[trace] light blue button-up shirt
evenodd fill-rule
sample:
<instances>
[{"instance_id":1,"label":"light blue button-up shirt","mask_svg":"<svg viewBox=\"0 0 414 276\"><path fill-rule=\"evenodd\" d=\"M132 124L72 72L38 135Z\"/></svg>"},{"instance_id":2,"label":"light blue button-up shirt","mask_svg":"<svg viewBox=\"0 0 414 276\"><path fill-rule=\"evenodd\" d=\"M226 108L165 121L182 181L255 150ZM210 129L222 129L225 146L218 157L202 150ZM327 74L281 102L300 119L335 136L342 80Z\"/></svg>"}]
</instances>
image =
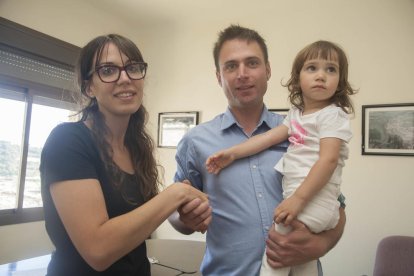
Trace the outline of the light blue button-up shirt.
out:
<instances>
[{"instance_id":1,"label":"light blue button-up shirt","mask_svg":"<svg viewBox=\"0 0 414 276\"><path fill-rule=\"evenodd\" d=\"M195 127L187 133L178 145L176 158L177 162L177 170L174 181L190 180L193 185L209 195L209 200L213 211L211 223L208 228L206 240L207 244L204 258L201 267L202 275L259 275L261 263L268 231L272 224L274 209L282 199L281 175L273 167L286 151L288 143L284 142L258 154L238 160L217 175L209 174L205 167L206 158L216 152L247 140L249 137L235 119L228 108L225 113L219 115L212 120ZM262 133L282 123L283 117L270 112L265 107L253 135Z\"/></svg>"}]
</instances>

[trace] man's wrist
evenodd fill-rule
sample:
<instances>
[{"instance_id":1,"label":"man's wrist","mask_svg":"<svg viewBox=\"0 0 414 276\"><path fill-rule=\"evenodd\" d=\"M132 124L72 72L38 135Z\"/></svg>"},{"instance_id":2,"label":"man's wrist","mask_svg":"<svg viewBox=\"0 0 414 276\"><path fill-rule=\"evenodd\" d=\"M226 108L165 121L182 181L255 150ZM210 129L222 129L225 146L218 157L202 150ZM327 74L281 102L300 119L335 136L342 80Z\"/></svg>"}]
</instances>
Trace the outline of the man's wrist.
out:
<instances>
[{"instance_id":1,"label":"man's wrist","mask_svg":"<svg viewBox=\"0 0 414 276\"><path fill-rule=\"evenodd\" d=\"M315 241L316 243L314 247L316 250L314 251L315 257L314 255L315 259L317 259L323 257L325 254L329 252L331 243L330 244L330 239L329 235L325 235L325 233L323 232L319 234L315 234L317 237Z\"/></svg>"}]
</instances>

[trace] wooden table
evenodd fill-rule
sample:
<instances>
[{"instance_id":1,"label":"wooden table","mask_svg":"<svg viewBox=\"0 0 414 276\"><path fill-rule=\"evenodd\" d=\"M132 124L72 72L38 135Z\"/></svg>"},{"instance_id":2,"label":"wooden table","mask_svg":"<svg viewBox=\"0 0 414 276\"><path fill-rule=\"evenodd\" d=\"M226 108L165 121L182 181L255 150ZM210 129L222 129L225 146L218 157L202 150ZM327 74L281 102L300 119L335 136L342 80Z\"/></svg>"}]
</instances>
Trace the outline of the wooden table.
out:
<instances>
[{"instance_id":1,"label":"wooden table","mask_svg":"<svg viewBox=\"0 0 414 276\"><path fill-rule=\"evenodd\" d=\"M159 239L151 239L146 240L147 248L147 255L151 262L151 270L152 276L192 275L202 276L199 270L200 264L204 254L205 248L205 242L201 241L181 240ZM40 275L44 276L51 256L47 255L37 257L2 265L0 265L0 276L40 276Z\"/></svg>"}]
</instances>

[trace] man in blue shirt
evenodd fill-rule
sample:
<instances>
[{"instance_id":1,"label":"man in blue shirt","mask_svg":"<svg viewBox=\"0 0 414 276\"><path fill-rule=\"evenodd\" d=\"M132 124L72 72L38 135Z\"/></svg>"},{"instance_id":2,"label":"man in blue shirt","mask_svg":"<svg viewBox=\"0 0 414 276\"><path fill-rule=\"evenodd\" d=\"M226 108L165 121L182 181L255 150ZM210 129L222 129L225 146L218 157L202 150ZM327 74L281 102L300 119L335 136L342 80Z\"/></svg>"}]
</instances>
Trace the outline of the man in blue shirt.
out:
<instances>
[{"instance_id":1,"label":"man in blue shirt","mask_svg":"<svg viewBox=\"0 0 414 276\"><path fill-rule=\"evenodd\" d=\"M170 220L175 229L183 233L189 234L195 231L207 231L205 255L201 267L202 275L258 275L265 246L269 265L275 268L300 264L321 257L331 249L341 237L345 223L345 214L341 208L341 218L336 228L317 235L310 232L304 225L297 221L293 223L293 231L286 235L277 234L272 226L274 209L282 199L281 176L273 167L287 149L287 141L258 154L237 161L217 175L209 174L204 166L207 157L220 150L242 142L252 136L266 131L282 123L283 117L268 111L263 102L271 72L265 40L254 30L232 25L220 33L213 52L215 61L217 79L228 100L228 110L213 119L194 128L186 134L178 146L176 155L177 165L175 181L189 180L192 185L209 195L209 203L196 199L181 208Z\"/></svg>"}]
</instances>

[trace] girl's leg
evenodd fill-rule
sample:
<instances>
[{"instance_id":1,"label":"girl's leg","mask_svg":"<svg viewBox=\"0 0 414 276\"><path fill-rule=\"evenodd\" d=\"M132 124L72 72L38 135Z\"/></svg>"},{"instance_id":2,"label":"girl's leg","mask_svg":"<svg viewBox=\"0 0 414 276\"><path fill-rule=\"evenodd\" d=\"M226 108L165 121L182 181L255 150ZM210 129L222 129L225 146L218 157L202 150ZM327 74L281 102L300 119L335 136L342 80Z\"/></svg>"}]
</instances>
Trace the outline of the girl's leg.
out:
<instances>
[{"instance_id":1,"label":"girl's leg","mask_svg":"<svg viewBox=\"0 0 414 276\"><path fill-rule=\"evenodd\" d=\"M272 268L267 262L267 259L266 252L264 252L262 260L262 263L260 272L260 276L289 276L289 272L291 271L291 267L287 267L276 269ZM275 230L282 234L286 234L290 232L291 228L290 227L286 227L280 224L274 224L275 226Z\"/></svg>"},{"instance_id":2,"label":"girl's leg","mask_svg":"<svg viewBox=\"0 0 414 276\"><path fill-rule=\"evenodd\" d=\"M292 271L291 275L294 276L318 276L319 274L318 269L317 260L315 260L304 264L292 267Z\"/></svg>"},{"instance_id":3,"label":"girl's leg","mask_svg":"<svg viewBox=\"0 0 414 276\"><path fill-rule=\"evenodd\" d=\"M272 268L267 262L267 257L265 252L262 259L262 263L260 272L260 276L288 276L291 269L289 268L291 267L287 267L276 269Z\"/></svg>"}]
</instances>

